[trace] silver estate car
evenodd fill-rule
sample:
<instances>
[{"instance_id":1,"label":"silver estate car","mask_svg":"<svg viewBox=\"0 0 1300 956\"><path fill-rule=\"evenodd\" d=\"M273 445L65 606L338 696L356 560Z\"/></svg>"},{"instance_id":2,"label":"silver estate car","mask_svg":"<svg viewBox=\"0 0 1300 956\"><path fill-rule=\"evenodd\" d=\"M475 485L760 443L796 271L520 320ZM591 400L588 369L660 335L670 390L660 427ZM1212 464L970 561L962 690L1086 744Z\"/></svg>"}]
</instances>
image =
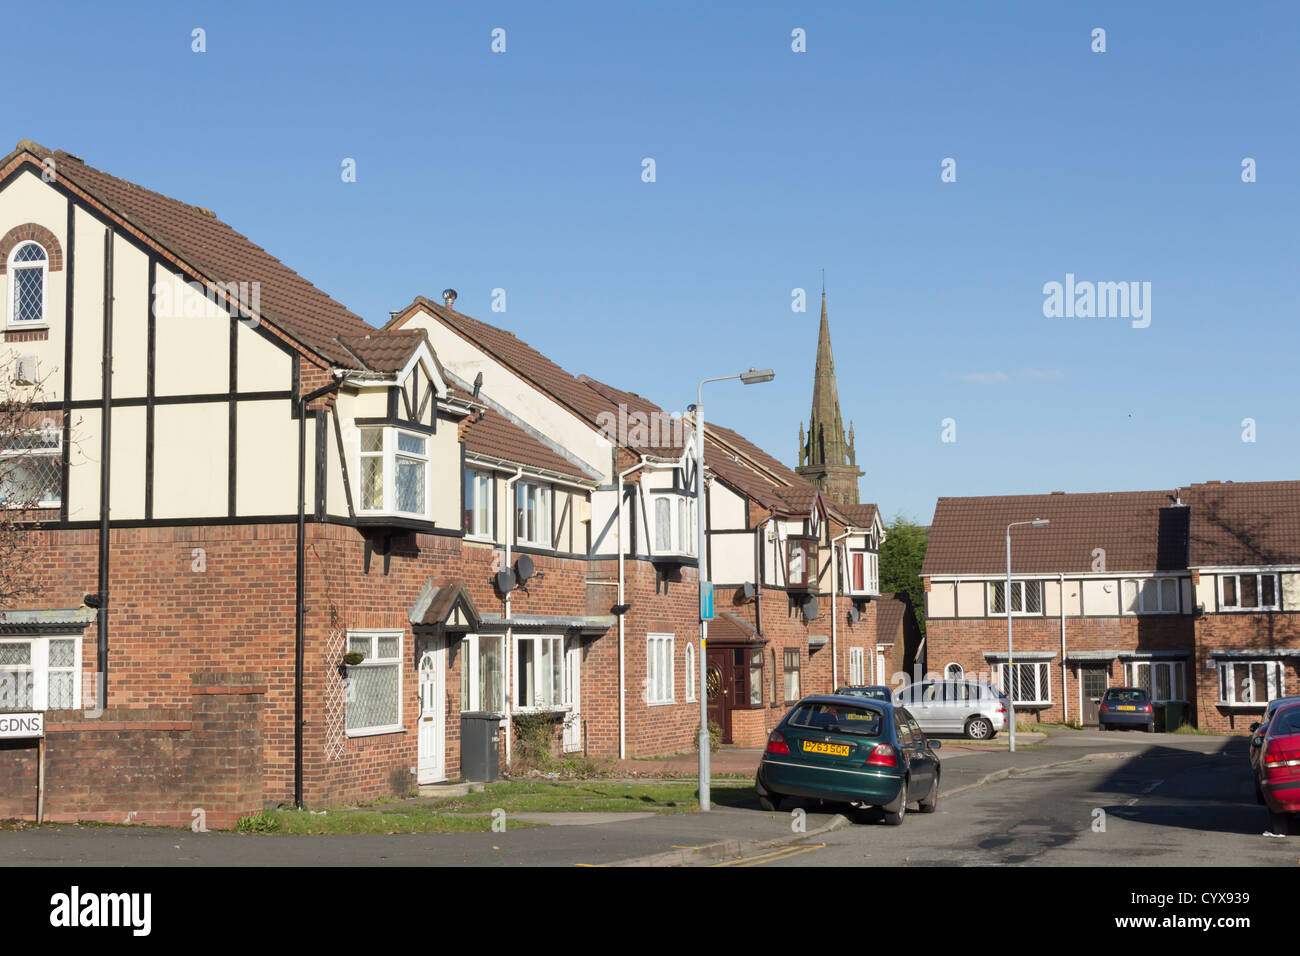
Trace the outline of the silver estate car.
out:
<instances>
[{"instance_id":1,"label":"silver estate car","mask_svg":"<svg viewBox=\"0 0 1300 956\"><path fill-rule=\"evenodd\" d=\"M962 734L972 739L980 740L989 739L1007 728L1007 701L1004 695L988 683L968 680L940 680L919 682L903 688L895 696L895 700L911 713L925 734Z\"/></svg>"}]
</instances>

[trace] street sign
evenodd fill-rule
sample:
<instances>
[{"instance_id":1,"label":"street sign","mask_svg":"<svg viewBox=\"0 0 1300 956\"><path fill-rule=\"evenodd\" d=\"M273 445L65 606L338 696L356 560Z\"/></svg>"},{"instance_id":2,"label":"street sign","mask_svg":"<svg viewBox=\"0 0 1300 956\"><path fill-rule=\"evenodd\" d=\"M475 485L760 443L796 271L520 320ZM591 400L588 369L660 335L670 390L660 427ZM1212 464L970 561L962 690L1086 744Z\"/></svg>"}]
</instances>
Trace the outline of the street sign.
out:
<instances>
[{"instance_id":1,"label":"street sign","mask_svg":"<svg viewBox=\"0 0 1300 956\"><path fill-rule=\"evenodd\" d=\"M44 713L37 712L20 714L0 714L0 739L42 738L44 734Z\"/></svg>"},{"instance_id":2,"label":"street sign","mask_svg":"<svg viewBox=\"0 0 1300 956\"><path fill-rule=\"evenodd\" d=\"M715 619L714 606L714 594L712 582L701 582L700 587L700 619L704 621L711 621Z\"/></svg>"}]
</instances>

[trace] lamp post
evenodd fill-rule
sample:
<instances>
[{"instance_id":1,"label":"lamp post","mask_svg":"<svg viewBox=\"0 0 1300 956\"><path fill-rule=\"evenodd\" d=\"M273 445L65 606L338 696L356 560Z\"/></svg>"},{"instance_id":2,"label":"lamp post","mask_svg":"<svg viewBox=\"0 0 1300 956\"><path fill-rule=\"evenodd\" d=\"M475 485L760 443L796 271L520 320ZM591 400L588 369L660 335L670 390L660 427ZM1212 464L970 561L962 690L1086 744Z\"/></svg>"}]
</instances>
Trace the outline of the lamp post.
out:
<instances>
[{"instance_id":1,"label":"lamp post","mask_svg":"<svg viewBox=\"0 0 1300 956\"><path fill-rule=\"evenodd\" d=\"M773 381L774 373L771 369L757 370L751 367L747 372L702 380L697 390L697 401L694 410L696 463L697 552L699 587L700 642L698 655L700 723L698 746L699 754L699 804L701 811L710 811L710 739L707 710L707 622L703 613L705 587L711 584L705 580L707 510L704 495L704 422L702 396L703 385L712 382L737 379L748 385Z\"/></svg>"},{"instance_id":2,"label":"lamp post","mask_svg":"<svg viewBox=\"0 0 1300 956\"><path fill-rule=\"evenodd\" d=\"M1017 526L1046 527L1050 520L1037 518L1032 520L1013 522L1007 526L1006 535L1007 574L1004 596L1004 603L1007 619L1007 688L1009 730L1008 739L1010 752L1015 752L1015 739L1016 721L1014 703L1014 668L1012 634L1011 597L1011 529Z\"/></svg>"}]
</instances>

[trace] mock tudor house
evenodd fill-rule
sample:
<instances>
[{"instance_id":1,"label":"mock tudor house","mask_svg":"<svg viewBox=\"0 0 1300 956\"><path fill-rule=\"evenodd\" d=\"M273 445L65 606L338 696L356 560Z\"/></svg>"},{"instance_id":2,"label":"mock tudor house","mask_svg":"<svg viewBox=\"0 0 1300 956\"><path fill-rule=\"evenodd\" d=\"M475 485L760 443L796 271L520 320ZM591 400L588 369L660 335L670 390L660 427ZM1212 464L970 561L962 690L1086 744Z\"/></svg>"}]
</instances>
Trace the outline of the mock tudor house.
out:
<instances>
[{"instance_id":1,"label":"mock tudor house","mask_svg":"<svg viewBox=\"0 0 1300 956\"><path fill-rule=\"evenodd\" d=\"M395 794L463 775L462 715L496 731L502 765L512 767L513 721L528 713L553 720L554 749L608 758L690 750L698 727L697 669L706 671L710 714L731 742L759 745L793 699L881 669L875 557L884 532L874 505L842 504L726 427L706 427L706 570L715 582L718 613L705 656L699 650L696 467L691 420L587 376L572 376L508 332L456 312L451 289L439 304L420 297L376 329L201 207L184 204L98 170L74 156L25 141L0 162L0 259L5 341L20 368L46 383L35 413L43 422L23 448L44 484L32 524L41 554L41 594L0 611L0 712L44 714L44 740L0 739L0 815L188 825L231 826L240 815L273 805L325 806Z\"/></svg>"},{"instance_id":2,"label":"mock tudor house","mask_svg":"<svg viewBox=\"0 0 1300 956\"><path fill-rule=\"evenodd\" d=\"M930 666L947 676L990 677L1013 697L1018 711L1035 713L1039 719L1097 725L1099 700L1108 686L1142 686L1159 703L1182 702L1193 725L1214 732L1244 732L1271 699L1300 691L1300 482L1210 482L1164 491L939 499L922 572L927 608L927 644ZM1011 591L1006 594L1006 537L1008 524L1042 518L1049 525L1013 527ZM1013 622L1012 662L1008 666L1007 613Z\"/></svg>"}]
</instances>

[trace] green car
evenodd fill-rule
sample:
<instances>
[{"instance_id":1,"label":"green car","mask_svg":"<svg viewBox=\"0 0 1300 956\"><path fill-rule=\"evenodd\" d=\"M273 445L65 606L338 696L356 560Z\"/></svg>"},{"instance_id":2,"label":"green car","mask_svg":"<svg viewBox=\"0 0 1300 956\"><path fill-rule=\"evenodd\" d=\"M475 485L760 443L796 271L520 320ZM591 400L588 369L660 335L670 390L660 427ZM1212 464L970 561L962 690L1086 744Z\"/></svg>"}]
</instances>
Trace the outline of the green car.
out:
<instances>
[{"instance_id":1,"label":"green car","mask_svg":"<svg viewBox=\"0 0 1300 956\"><path fill-rule=\"evenodd\" d=\"M923 813L935 812L939 795L940 767L936 752L941 743L927 739L905 707L861 697L825 695L801 699L771 734L757 772L755 787L763 810L778 810L783 797L796 797L879 807L888 825L901 825L908 803L916 802Z\"/></svg>"}]
</instances>

